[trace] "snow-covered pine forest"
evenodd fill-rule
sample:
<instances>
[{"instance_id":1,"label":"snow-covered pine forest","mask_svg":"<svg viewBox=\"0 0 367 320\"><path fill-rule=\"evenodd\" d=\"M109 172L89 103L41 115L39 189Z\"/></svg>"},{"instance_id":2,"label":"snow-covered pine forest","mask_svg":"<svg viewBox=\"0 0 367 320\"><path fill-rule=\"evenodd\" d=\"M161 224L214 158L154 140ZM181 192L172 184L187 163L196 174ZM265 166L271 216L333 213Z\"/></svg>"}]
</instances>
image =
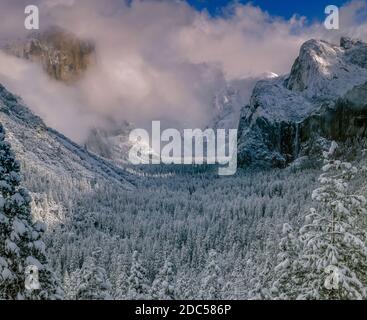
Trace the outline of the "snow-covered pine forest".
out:
<instances>
[{"instance_id":1,"label":"snow-covered pine forest","mask_svg":"<svg viewBox=\"0 0 367 320\"><path fill-rule=\"evenodd\" d=\"M51 267L61 282L65 299L315 299L343 298L365 299L367 283L366 265L366 201L363 197L367 190L364 184L367 172L362 155L363 146L359 146L348 155L354 154L355 167L341 162L332 167L326 154L324 169L338 171L343 176L347 175L342 166L352 172L348 177L350 184L338 177L331 181L326 179L319 163L313 165L291 166L287 169L257 170L240 170L234 177L219 177L214 167L154 166L130 169L144 178L136 180L136 190L127 191L108 181L56 177L44 172L43 168L22 163L23 184L31 191L33 212L36 217L48 222L48 229L44 238ZM341 270L342 290L326 290L324 284L328 275L323 269L333 264ZM329 211L336 212L334 228L340 233L331 242L323 232L328 231ZM322 188L333 189L334 182L341 186L341 194L327 193ZM315 235L320 236L320 243L314 243L311 238ZM330 202L342 200L335 207L330 207ZM334 256L324 256L330 248ZM355 195L347 201L347 194Z\"/></svg>"}]
</instances>

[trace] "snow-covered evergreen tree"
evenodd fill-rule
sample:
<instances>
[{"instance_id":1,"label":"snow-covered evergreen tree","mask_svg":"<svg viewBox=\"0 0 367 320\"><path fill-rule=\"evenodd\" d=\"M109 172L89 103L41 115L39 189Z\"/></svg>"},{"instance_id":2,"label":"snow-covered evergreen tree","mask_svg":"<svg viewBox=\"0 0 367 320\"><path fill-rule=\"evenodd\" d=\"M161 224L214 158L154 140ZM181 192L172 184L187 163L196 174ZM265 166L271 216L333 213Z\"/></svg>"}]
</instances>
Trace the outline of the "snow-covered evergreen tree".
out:
<instances>
[{"instance_id":1,"label":"snow-covered evergreen tree","mask_svg":"<svg viewBox=\"0 0 367 320\"><path fill-rule=\"evenodd\" d=\"M63 282L63 286L65 293L65 297L63 297L67 300L76 300L77 298L77 292L82 282L81 271L82 270L78 268L69 273L66 271L64 275Z\"/></svg>"},{"instance_id":2,"label":"snow-covered evergreen tree","mask_svg":"<svg viewBox=\"0 0 367 320\"><path fill-rule=\"evenodd\" d=\"M191 274L180 273L177 276L175 295L177 299L186 300L196 299L197 292L196 288L197 282L193 275Z\"/></svg>"},{"instance_id":3,"label":"snow-covered evergreen tree","mask_svg":"<svg viewBox=\"0 0 367 320\"><path fill-rule=\"evenodd\" d=\"M333 142L329 152L324 153L325 163L323 167L323 173L319 179L321 186L313 191L312 198L320 204L317 208L312 208L310 213L306 218L306 223L300 230L302 240L304 247L300 261L304 268L304 273L301 279L299 299L367 299L367 242L366 231L360 227L361 218L366 216L366 200L362 195L350 194L349 183L358 172L357 168L348 163L332 159L338 144Z\"/></svg>"},{"instance_id":4,"label":"snow-covered evergreen tree","mask_svg":"<svg viewBox=\"0 0 367 320\"><path fill-rule=\"evenodd\" d=\"M77 284L78 282L76 281L75 272L71 273L73 274L71 276L67 270L66 270L63 277L63 286L65 293L64 299L68 300L72 300L76 299L76 294Z\"/></svg>"},{"instance_id":5,"label":"snow-covered evergreen tree","mask_svg":"<svg viewBox=\"0 0 367 320\"><path fill-rule=\"evenodd\" d=\"M132 263L128 280L128 286L127 299L134 300L143 300L149 298L149 282L147 278L147 272L143 266L140 260L138 252L134 250L132 257Z\"/></svg>"},{"instance_id":6,"label":"snow-covered evergreen tree","mask_svg":"<svg viewBox=\"0 0 367 320\"><path fill-rule=\"evenodd\" d=\"M125 300L127 296L128 284L128 276L126 271L122 269L121 268L121 272L118 275L117 280L116 278L115 293L114 298L117 300Z\"/></svg>"},{"instance_id":7,"label":"snow-covered evergreen tree","mask_svg":"<svg viewBox=\"0 0 367 320\"><path fill-rule=\"evenodd\" d=\"M288 300L297 298L297 279L299 271L298 259L300 252L300 242L292 227L288 223L284 223L282 230L282 238L279 245L279 251L277 258L277 264L274 270L273 277L274 281L271 288L272 296L277 299Z\"/></svg>"},{"instance_id":8,"label":"snow-covered evergreen tree","mask_svg":"<svg viewBox=\"0 0 367 320\"><path fill-rule=\"evenodd\" d=\"M118 254L114 259L114 267L111 276L111 281L113 284L114 299L119 300L125 300L126 298L128 287L128 273L129 267L124 255L123 255Z\"/></svg>"},{"instance_id":9,"label":"snow-covered evergreen tree","mask_svg":"<svg viewBox=\"0 0 367 320\"><path fill-rule=\"evenodd\" d=\"M98 249L93 252L92 256L87 258L82 267L80 271L80 282L78 285L76 292L76 300L110 300L112 299L110 291L111 291L111 285L107 276L106 271L103 267L99 266L97 262L97 259L101 252L101 249Z\"/></svg>"},{"instance_id":10,"label":"snow-covered evergreen tree","mask_svg":"<svg viewBox=\"0 0 367 320\"><path fill-rule=\"evenodd\" d=\"M167 259L163 267L159 272L153 282L151 290L151 297L156 300L171 300L175 299L175 281L173 264Z\"/></svg>"},{"instance_id":11,"label":"snow-covered evergreen tree","mask_svg":"<svg viewBox=\"0 0 367 320\"><path fill-rule=\"evenodd\" d=\"M218 300L222 298L222 291L224 286L224 282L222 276L222 272L217 259L217 252L214 250L210 250L206 267L202 275L200 292L199 295L202 299L209 300Z\"/></svg>"},{"instance_id":12,"label":"snow-covered evergreen tree","mask_svg":"<svg viewBox=\"0 0 367 320\"><path fill-rule=\"evenodd\" d=\"M245 294L244 285L245 285L244 281L244 277L243 273L244 269L244 264L241 259L237 259L235 263L234 264L233 270L232 272L226 281L223 290L223 294L222 298L228 300L235 300L244 299Z\"/></svg>"},{"instance_id":13,"label":"snow-covered evergreen tree","mask_svg":"<svg viewBox=\"0 0 367 320\"><path fill-rule=\"evenodd\" d=\"M20 166L13 153L9 143L5 141L5 131L0 124L0 299L61 299L63 292L53 272L49 268L45 253L45 245L41 239L45 229L45 225L39 222L33 223L30 206L31 198L26 190L20 187Z\"/></svg>"},{"instance_id":14,"label":"snow-covered evergreen tree","mask_svg":"<svg viewBox=\"0 0 367 320\"><path fill-rule=\"evenodd\" d=\"M269 289L271 282L273 279L274 264L271 258L267 257L262 265L261 264L259 270L257 273L255 278L251 280L252 287L249 293L250 299L259 300L266 300L273 299L273 297L270 289Z\"/></svg>"}]
</instances>

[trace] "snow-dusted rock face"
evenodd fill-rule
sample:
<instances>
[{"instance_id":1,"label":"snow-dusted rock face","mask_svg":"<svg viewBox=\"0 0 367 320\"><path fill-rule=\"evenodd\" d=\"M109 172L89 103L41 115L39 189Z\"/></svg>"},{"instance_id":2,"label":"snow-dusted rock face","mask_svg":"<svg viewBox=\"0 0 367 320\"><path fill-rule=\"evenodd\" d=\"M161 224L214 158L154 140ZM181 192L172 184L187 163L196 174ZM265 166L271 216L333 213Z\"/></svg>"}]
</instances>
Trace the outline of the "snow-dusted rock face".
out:
<instances>
[{"instance_id":1,"label":"snow-dusted rock face","mask_svg":"<svg viewBox=\"0 0 367 320\"><path fill-rule=\"evenodd\" d=\"M130 134L135 128L132 124L124 120L122 123L110 123L110 127L108 129L100 128L96 128L91 131L85 143L85 148L89 151L107 160L111 161L116 165L120 167L124 167L133 161L144 162L153 157L160 157L151 149L149 141L130 141ZM140 151L139 159L131 159L129 153L132 147L138 145L139 145ZM137 155L133 156L137 158Z\"/></svg>"},{"instance_id":2,"label":"snow-dusted rock face","mask_svg":"<svg viewBox=\"0 0 367 320\"><path fill-rule=\"evenodd\" d=\"M79 79L88 67L95 59L95 49L93 44L89 41L81 40L74 35L64 30L57 27L53 27L42 33L32 33L27 39L14 42L5 46L4 51L17 57L35 62L41 64L44 70L54 79L66 82L71 82Z\"/></svg>"},{"instance_id":3,"label":"snow-dusted rock face","mask_svg":"<svg viewBox=\"0 0 367 320\"><path fill-rule=\"evenodd\" d=\"M364 135L366 126L365 117L367 110L366 102L367 74L367 44L346 38L342 38L340 46L333 45L323 41L311 40L302 45L299 56L296 60L289 75L258 82L255 87L249 105L243 108L240 120L238 141L239 165L254 165L283 167L300 156L306 155L315 151L323 139L331 139L344 140L355 135Z\"/></svg>"},{"instance_id":4,"label":"snow-dusted rock face","mask_svg":"<svg viewBox=\"0 0 367 320\"><path fill-rule=\"evenodd\" d=\"M132 129L131 125L127 122L123 122L122 124L116 125L111 124L111 128L107 129L100 128L96 128L91 131L85 143L85 146L87 150L96 154L104 158L112 160L118 163L126 163L128 155L129 150L131 147L131 143L129 140L129 134Z\"/></svg>"},{"instance_id":5,"label":"snow-dusted rock face","mask_svg":"<svg viewBox=\"0 0 367 320\"><path fill-rule=\"evenodd\" d=\"M238 128L239 120L242 107L247 104L251 96L251 94L257 82L262 79L272 79L278 77L276 74L269 72L256 77L250 77L228 81L224 87L216 93L213 99L212 109L213 111L213 117L207 127L215 129L234 129Z\"/></svg>"},{"instance_id":6,"label":"snow-dusted rock face","mask_svg":"<svg viewBox=\"0 0 367 320\"><path fill-rule=\"evenodd\" d=\"M111 184L116 184L126 189L134 189L133 183L134 177L122 168L117 167L111 163L91 153L54 130L47 127L41 119L24 106L20 99L9 92L0 83L0 122L6 130L6 139L10 142L17 157L22 163L32 170L39 170L56 179L77 179L81 181L106 181Z\"/></svg>"},{"instance_id":7,"label":"snow-dusted rock face","mask_svg":"<svg viewBox=\"0 0 367 320\"><path fill-rule=\"evenodd\" d=\"M366 81L367 51L367 44L349 39L342 38L341 42L341 46L335 46L323 41L311 40L305 43L301 48L300 54L293 66L290 74L285 84L286 88L293 91L301 93L308 98L334 99L344 94L356 85Z\"/></svg>"},{"instance_id":8,"label":"snow-dusted rock face","mask_svg":"<svg viewBox=\"0 0 367 320\"><path fill-rule=\"evenodd\" d=\"M230 81L220 90L214 96L212 105L213 117L208 125L208 128L219 129L236 129L238 125L241 108L248 103L252 91L256 83L260 79L250 78L236 80Z\"/></svg>"}]
</instances>

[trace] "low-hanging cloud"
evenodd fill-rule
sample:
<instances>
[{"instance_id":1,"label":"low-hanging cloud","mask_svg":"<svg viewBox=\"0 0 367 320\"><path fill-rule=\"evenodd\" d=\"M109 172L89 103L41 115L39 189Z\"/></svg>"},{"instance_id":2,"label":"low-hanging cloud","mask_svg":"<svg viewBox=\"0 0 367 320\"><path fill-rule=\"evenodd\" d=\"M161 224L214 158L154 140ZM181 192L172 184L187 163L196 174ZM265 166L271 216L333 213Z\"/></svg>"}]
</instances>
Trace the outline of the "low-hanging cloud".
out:
<instances>
[{"instance_id":1,"label":"low-hanging cloud","mask_svg":"<svg viewBox=\"0 0 367 320\"><path fill-rule=\"evenodd\" d=\"M39 66L0 53L0 81L21 96L27 104L51 126L82 143L91 128L125 120L133 122L140 126L147 126L151 120L161 120L176 128L205 126L212 116L213 95L231 80L249 77L257 77L265 72L285 73L289 71L302 43L311 38L323 38L327 40L337 41L341 34L362 38L367 34L367 23L363 16L367 10L367 2L358 0L346 4L341 10L341 28L339 32L326 30L320 22L308 23L304 17L295 16L288 20L272 16L251 4L243 5L236 3L229 5L220 17L211 17L205 12L198 12L183 1L135 0L131 1L109 0L104 1L90 0L33 0L32 4L39 5L41 31L52 25L57 25L76 34L80 37L93 40L96 46L96 64L90 67L82 79L72 86L50 80ZM0 43L26 36L28 32L23 28L25 6L30 3L24 0L14 1L2 0L0 15Z\"/></svg>"},{"instance_id":2,"label":"low-hanging cloud","mask_svg":"<svg viewBox=\"0 0 367 320\"><path fill-rule=\"evenodd\" d=\"M15 94L21 97L31 109L45 121L47 125L51 126L68 135L77 141L82 142L87 136L89 130L94 127L102 127L106 125L105 119L92 112L89 112L78 88L68 86L49 78L39 65L10 56L0 51L0 60L1 64L0 73L0 83L6 84L7 88Z\"/></svg>"}]
</instances>

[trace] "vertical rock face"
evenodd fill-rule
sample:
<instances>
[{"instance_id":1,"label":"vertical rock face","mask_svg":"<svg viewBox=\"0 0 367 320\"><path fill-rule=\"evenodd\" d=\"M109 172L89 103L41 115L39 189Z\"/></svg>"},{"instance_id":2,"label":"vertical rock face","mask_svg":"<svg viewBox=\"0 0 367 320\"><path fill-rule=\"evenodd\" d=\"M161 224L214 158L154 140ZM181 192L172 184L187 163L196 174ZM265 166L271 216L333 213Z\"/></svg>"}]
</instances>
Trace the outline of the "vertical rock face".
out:
<instances>
[{"instance_id":1,"label":"vertical rock face","mask_svg":"<svg viewBox=\"0 0 367 320\"><path fill-rule=\"evenodd\" d=\"M326 140L332 139L341 141L358 136L366 136L367 112L367 43L342 37L340 46L333 45L324 41L310 40L303 45L289 75L258 82L252 94L251 103L242 110L239 127L238 146L238 156L239 164L245 166L253 165L283 167L302 155L309 155L318 151Z\"/></svg>"},{"instance_id":2,"label":"vertical rock face","mask_svg":"<svg viewBox=\"0 0 367 320\"><path fill-rule=\"evenodd\" d=\"M71 82L80 78L89 65L93 62L95 50L94 46L91 42L79 39L72 34L59 28L54 27L43 33L34 33L24 41L20 41L8 45L4 50L8 53L14 55L20 58L36 62L41 64L46 72L54 79L66 82Z\"/></svg>"}]
</instances>

